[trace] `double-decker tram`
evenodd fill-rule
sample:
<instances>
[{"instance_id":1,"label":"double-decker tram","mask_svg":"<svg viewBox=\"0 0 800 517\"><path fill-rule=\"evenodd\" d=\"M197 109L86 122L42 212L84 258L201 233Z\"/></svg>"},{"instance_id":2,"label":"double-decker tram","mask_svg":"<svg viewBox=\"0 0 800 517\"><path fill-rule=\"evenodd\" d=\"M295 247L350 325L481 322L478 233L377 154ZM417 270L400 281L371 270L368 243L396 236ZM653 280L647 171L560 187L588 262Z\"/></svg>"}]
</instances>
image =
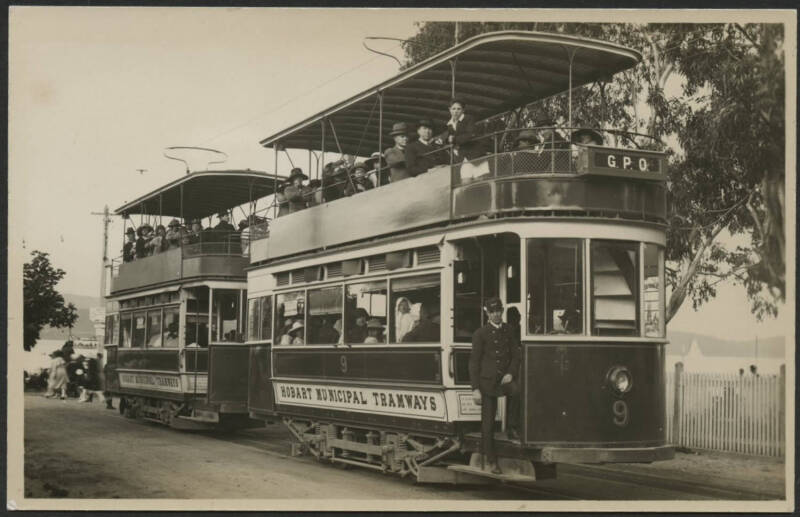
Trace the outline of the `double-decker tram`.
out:
<instances>
[{"instance_id":1,"label":"double-decker tram","mask_svg":"<svg viewBox=\"0 0 800 517\"><path fill-rule=\"evenodd\" d=\"M639 148L645 136L613 130L573 126L571 90L637 65L641 57L636 51L613 44L557 34L502 32L474 37L260 142L276 150L305 149L313 156L369 157L410 132L406 124L431 125L435 135L444 128L453 95L465 114L443 136L426 167L409 174L411 159L398 160L395 152L385 151L366 187L341 196L333 167L324 169L321 190L301 189L307 198L270 222L270 232L251 242L247 284L249 366L247 406L251 418L281 419L292 433L296 453L308 452L321 460L414 476L420 482L459 482L492 475L476 466L480 448L480 407L473 401L468 368L472 334L487 321L482 308L488 298L499 297L507 308L503 318L517 330L521 343L519 437L506 432L510 405L499 404L495 437L504 479L532 480L554 476L556 463L649 462L673 457L665 441L664 314L664 257L666 217L665 154ZM560 93L570 98L561 120L524 128L480 131L480 122ZM196 292L181 286L187 312L179 314L183 325ZM351 187L364 177L352 177L346 167L341 180ZM216 284L201 281L203 292L216 293Z\"/></svg>"},{"instance_id":2,"label":"double-decker tram","mask_svg":"<svg viewBox=\"0 0 800 517\"><path fill-rule=\"evenodd\" d=\"M198 429L251 425L247 407L248 348L244 345L245 311L247 292L245 268L248 264L249 240L263 228L252 214L257 199L274 194L277 177L250 170L220 170L191 172L186 175L117 209L125 221L125 243L122 259L113 261L105 329L107 391L120 398L119 411L129 417L153 420L181 429ZM245 219L238 229L226 220L238 214Z\"/></svg>"}]
</instances>

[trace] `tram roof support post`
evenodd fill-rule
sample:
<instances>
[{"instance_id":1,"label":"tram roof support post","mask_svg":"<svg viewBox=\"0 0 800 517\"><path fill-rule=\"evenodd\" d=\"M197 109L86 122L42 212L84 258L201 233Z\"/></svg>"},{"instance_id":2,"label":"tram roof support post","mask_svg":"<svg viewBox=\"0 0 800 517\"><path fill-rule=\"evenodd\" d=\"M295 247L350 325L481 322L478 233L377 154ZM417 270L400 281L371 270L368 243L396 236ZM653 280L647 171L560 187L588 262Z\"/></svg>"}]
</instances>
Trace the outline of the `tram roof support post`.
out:
<instances>
[{"instance_id":1,"label":"tram roof support post","mask_svg":"<svg viewBox=\"0 0 800 517\"><path fill-rule=\"evenodd\" d=\"M278 191L278 162L279 142L277 142L273 145L274 157L274 180L273 203L273 219L277 219L278 207L277 195Z\"/></svg>"},{"instance_id":2,"label":"tram roof support post","mask_svg":"<svg viewBox=\"0 0 800 517\"><path fill-rule=\"evenodd\" d=\"M379 91L377 95L379 103L379 112L378 133L379 131L378 140L378 151L379 155L378 160L376 166L377 175L376 182L377 186L381 186L381 168L382 158L381 160L383 141L382 143L383 127L383 92Z\"/></svg>"},{"instance_id":3,"label":"tram roof support post","mask_svg":"<svg viewBox=\"0 0 800 517\"><path fill-rule=\"evenodd\" d=\"M572 101L573 79L573 68L574 58L578 48L569 49L565 48L567 52L568 56L569 67L568 84L568 125L570 138L569 139L571 142L572 128L573 124L572 115Z\"/></svg>"},{"instance_id":4,"label":"tram roof support post","mask_svg":"<svg viewBox=\"0 0 800 517\"><path fill-rule=\"evenodd\" d=\"M326 132L325 123L326 119L324 116L321 120L321 162L323 169L323 173L325 164L324 162L325 152L325 146Z\"/></svg>"}]
</instances>

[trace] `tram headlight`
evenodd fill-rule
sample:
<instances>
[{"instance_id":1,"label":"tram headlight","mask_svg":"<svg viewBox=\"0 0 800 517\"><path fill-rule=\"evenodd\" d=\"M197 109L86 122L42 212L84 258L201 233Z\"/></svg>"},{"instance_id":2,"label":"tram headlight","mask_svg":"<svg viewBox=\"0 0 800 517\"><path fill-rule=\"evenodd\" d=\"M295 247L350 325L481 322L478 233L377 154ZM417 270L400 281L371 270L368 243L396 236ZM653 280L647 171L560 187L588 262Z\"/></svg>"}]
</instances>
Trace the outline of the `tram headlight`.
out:
<instances>
[{"instance_id":1,"label":"tram headlight","mask_svg":"<svg viewBox=\"0 0 800 517\"><path fill-rule=\"evenodd\" d=\"M631 373L625 366L614 366L608 371L607 380L612 389L621 394L627 393L631 390L633 382Z\"/></svg>"}]
</instances>

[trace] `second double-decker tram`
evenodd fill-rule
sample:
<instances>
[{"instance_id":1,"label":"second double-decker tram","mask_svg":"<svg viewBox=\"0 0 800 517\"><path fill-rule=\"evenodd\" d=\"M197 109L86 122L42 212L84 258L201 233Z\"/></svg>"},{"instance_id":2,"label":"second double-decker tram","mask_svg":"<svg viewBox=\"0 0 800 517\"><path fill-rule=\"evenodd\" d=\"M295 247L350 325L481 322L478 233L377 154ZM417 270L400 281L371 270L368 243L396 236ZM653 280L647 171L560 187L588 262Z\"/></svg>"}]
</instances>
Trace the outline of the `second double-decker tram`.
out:
<instances>
[{"instance_id":1,"label":"second double-decker tram","mask_svg":"<svg viewBox=\"0 0 800 517\"><path fill-rule=\"evenodd\" d=\"M277 176L250 170L212 170L192 172L117 209L125 221L123 257L113 260L110 291L106 299L105 347L107 360L106 373L107 390L120 399L119 411L127 416L153 420L178 428L188 429L250 425L247 407L248 349L244 346L247 288L245 268L248 264L250 240L264 230L252 214L256 200L274 194ZM238 227L221 221L238 216L245 223Z\"/></svg>"},{"instance_id":2,"label":"second double-decker tram","mask_svg":"<svg viewBox=\"0 0 800 517\"><path fill-rule=\"evenodd\" d=\"M385 185L377 173L372 188L349 197L327 201L324 187L321 201L272 221L269 236L253 243L247 275L250 359L248 407L253 418L281 418L295 437L296 448L326 460L414 476L421 481L458 481L486 475L475 463L480 449L480 408L472 400L468 366L473 332L486 321L482 308L488 298L499 296L506 306L505 321L516 327L522 344L520 437L505 434L508 409L501 403L495 431L504 479L540 479L553 476L555 463L652 461L672 457L665 440L664 328L665 154L628 145L640 136L593 128L594 141L579 143L570 110L562 123L485 134L483 152L469 160L445 145L450 160L413 177ZM551 34L505 31L475 37L337 105L262 141L264 146L364 156L387 146L394 124L429 119L442 128L453 92L477 121L611 75L639 63L638 52L604 42ZM513 146L523 130L535 133L532 146Z\"/></svg>"}]
</instances>

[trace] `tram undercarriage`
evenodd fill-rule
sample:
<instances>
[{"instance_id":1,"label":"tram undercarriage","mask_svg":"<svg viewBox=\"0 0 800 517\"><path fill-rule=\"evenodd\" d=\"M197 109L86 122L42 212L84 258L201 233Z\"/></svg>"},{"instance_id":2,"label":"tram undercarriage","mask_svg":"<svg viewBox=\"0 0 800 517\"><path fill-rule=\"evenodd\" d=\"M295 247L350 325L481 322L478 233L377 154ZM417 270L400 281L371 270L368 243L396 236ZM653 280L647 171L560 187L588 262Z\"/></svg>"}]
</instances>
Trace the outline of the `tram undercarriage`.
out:
<instances>
[{"instance_id":1,"label":"tram undercarriage","mask_svg":"<svg viewBox=\"0 0 800 517\"><path fill-rule=\"evenodd\" d=\"M357 466L411 478L420 483L483 484L492 479L517 482L534 482L539 480L555 478L556 470L555 465L532 461L523 457L500 457L498 461L503 473L493 474L483 469L480 452L469 451L462 436L420 436L409 433L366 428L349 425L283 417L282 421L293 436L292 456L311 454L319 461L349 466Z\"/></svg>"},{"instance_id":2,"label":"tram undercarriage","mask_svg":"<svg viewBox=\"0 0 800 517\"><path fill-rule=\"evenodd\" d=\"M217 408L211 407L204 407L191 401L182 401L168 400L149 397L125 395L120 398L119 409L120 414L131 419L139 419L157 423L179 430L198 430L231 431L242 428L257 426L263 423L251 419L245 414L228 414L219 412Z\"/></svg>"}]
</instances>

